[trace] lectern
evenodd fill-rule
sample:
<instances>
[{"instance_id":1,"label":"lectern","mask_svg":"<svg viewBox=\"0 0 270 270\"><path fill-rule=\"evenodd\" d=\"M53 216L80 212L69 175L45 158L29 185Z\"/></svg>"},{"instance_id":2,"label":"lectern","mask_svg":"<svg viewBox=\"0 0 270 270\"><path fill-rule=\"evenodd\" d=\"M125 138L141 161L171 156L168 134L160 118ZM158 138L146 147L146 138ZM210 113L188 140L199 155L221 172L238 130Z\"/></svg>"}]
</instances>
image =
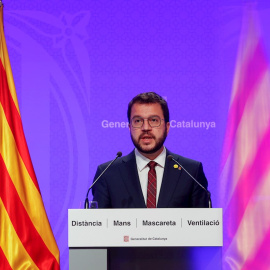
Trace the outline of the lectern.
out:
<instances>
[{"instance_id":1,"label":"lectern","mask_svg":"<svg viewBox=\"0 0 270 270\"><path fill-rule=\"evenodd\" d=\"M191 247L213 247L219 250L223 244L222 223L222 209L216 208L209 209L201 208L165 208L161 209L158 208L154 209L69 209L68 225L69 256L70 269L83 269L108 270L134 269L138 270L147 269L164 269L168 270L179 269L190 269L195 266ZM214 252L215 257L219 252Z\"/></svg>"}]
</instances>

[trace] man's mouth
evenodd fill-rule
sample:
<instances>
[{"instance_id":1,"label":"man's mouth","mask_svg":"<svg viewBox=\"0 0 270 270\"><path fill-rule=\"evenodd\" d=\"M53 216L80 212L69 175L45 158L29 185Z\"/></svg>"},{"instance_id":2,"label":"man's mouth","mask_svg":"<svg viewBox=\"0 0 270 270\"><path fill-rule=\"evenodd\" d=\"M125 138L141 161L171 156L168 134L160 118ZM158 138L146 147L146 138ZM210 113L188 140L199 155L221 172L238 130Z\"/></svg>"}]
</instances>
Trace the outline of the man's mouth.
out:
<instances>
[{"instance_id":1,"label":"man's mouth","mask_svg":"<svg viewBox=\"0 0 270 270\"><path fill-rule=\"evenodd\" d=\"M154 137L149 135L144 135L140 137L140 141L141 140L145 143L149 143L153 138L154 140Z\"/></svg>"}]
</instances>

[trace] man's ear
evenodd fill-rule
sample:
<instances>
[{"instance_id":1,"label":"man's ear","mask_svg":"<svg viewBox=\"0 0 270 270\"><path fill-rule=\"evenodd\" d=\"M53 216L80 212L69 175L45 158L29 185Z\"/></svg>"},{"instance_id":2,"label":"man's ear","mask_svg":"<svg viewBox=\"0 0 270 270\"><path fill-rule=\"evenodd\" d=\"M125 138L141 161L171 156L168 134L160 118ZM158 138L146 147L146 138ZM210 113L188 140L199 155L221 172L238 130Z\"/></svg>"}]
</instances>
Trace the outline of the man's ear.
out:
<instances>
[{"instance_id":1,"label":"man's ear","mask_svg":"<svg viewBox=\"0 0 270 270\"><path fill-rule=\"evenodd\" d=\"M167 122L166 125L167 131L167 135L168 135L170 127L170 122Z\"/></svg>"}]
</instances>

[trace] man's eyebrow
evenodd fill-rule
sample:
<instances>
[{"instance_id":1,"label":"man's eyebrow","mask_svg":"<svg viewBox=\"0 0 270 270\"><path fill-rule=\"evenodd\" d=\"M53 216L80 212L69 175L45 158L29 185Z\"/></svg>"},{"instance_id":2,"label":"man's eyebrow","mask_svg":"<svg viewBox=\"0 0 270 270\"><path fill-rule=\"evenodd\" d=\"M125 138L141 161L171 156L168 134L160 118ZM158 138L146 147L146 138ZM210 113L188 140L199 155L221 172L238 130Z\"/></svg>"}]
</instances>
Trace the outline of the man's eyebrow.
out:
<instances>
[{"instance_id":1,"label":"man's eyebrow","mask_svg":"<svg viewBox=\"0 0 270 270\"><path fill-rule=\"evenodd\" d=\"M147 119L139 115L135 115L131 118L133 119L135 117L139 117L145 119ZM161 117L158 115L151 115L148 117L146 118L155 117Z\"/></svg>"}]
</instances>

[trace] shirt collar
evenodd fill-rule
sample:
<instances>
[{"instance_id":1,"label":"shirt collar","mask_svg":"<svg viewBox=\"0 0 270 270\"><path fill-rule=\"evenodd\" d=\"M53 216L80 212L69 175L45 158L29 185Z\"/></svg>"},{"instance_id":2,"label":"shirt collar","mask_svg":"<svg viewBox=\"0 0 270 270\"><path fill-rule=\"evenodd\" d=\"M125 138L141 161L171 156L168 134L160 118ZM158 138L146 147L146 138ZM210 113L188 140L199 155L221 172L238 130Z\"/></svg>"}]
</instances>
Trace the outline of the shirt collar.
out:
<instances>
[{"instance_id":1,"label":"shirt collar","mask_svg":"<svg viewBox=\"0 0 270 270\"><path fill-rule=\"evenodd\" d=\"M141 171L147 166L147 165L151 160L144 156L135 148L135 154L137 166L140 172ZM163 168L165 167L166 155L166 149L164 146L163 151L152 161L155 161L158 165L159 166Z\"/></svg>"}]
</instances>

